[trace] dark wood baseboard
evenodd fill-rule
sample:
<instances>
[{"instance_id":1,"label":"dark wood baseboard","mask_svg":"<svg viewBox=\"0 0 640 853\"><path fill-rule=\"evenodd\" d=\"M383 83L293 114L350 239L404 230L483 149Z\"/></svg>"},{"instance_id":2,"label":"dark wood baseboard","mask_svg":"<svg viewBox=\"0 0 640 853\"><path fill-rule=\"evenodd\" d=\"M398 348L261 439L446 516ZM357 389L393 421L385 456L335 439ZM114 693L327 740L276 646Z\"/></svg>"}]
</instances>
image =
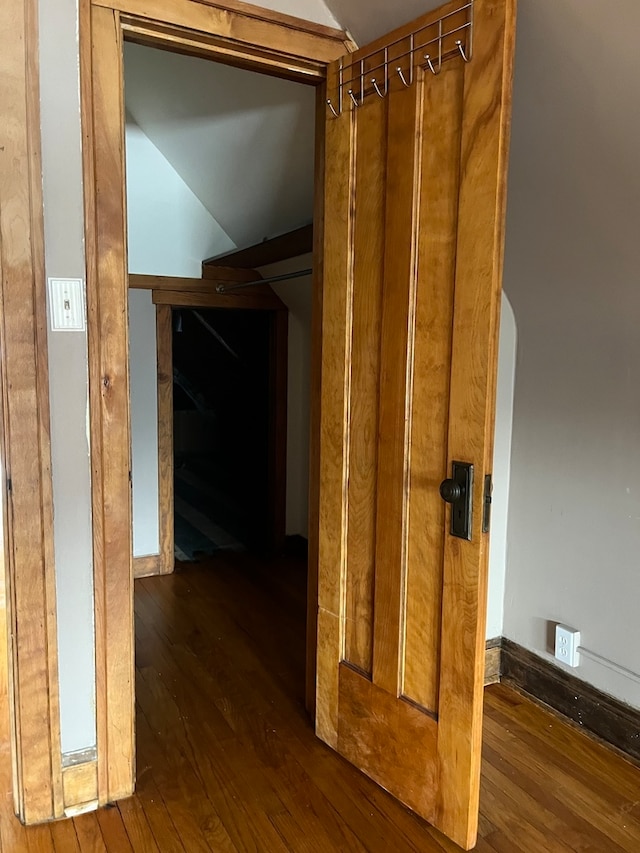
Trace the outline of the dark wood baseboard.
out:
<instances>
[{"instance_id":1,"label":"dark wood baseboard","mask_svg":"<svg viewBox=\"0 0 640 853\"><path fill-rule=\"evenodd\" d=\"M617 700L510 640L503 638L501 644L501 673L503 681L550 707L578 725L583 729L621 751L636 761L640 761L640 711Z\"/></svg>"}]
</instances>

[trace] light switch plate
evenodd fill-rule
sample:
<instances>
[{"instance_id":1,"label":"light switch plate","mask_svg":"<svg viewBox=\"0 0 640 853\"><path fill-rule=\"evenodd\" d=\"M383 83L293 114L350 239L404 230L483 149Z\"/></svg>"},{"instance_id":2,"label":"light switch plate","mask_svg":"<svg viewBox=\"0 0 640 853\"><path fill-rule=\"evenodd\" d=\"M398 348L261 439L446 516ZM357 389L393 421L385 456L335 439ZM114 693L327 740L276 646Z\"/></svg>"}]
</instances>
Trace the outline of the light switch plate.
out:
<instances>
[{"instance_id":1,"label":"light switch plate","mask_svg":"<svg viewBox=\"0 0 640 853\"><path fill-rule=\"evenodd\" d=\"M83 279L74 279L48 278L49 299L51 314L51 330L56 331L83 331L85 327Z\"/></svg>"}]
</instances>

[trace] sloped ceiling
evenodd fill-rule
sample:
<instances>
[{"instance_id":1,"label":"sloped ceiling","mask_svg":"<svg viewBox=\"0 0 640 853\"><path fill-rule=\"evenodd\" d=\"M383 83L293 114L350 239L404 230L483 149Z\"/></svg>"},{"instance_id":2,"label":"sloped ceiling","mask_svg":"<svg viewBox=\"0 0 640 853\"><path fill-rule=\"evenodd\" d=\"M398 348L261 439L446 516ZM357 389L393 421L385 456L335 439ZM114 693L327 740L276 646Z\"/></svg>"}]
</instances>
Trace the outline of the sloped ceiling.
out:
<instances>
[{"instance_id":1,"label":"sloped ceiling","mask_svg":"<svg viewBox=\"0 0 640 853\"><path fill-rule=\"evenodd\" d=\"M358 45L363 46L390 31L426 13L442 4L439 0L382 0L326 0L327 5L342 27L348 30Z\"/></svg>"},{"instance_id":2,"label":"sloped ceiling","mask_svg":"<svg viewBox=\"0 0 640 853\"><path fill-rule=\"evenodd\" d=\"M236 246L244 247L309 223L312 219L315 105L315 90L310 87L195 58L125 43L125 95L127 111L223 229Z\"/></svg>"}]
</instances>

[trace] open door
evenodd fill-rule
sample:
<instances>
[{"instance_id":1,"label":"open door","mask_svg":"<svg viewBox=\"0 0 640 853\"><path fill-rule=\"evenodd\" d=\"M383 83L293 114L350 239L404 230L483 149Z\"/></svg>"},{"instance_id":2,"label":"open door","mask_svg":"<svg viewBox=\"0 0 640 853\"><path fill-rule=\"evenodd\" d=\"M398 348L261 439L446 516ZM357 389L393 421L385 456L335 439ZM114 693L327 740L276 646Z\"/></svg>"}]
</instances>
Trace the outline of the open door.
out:
<instances>
[{"instance_id":1,"label":"open door","mask_svg":"<svg viewBox=\"0 0 640 853\"><path fill-rule=\"evenodd\" d=\"M477 832L481 749L490 482L515 10L512 0L474 0L449 4L330 66L327 93L319 523L319 588L316 729L321 738L461 846L472 848Z\"/></svg>"}]
</instances>

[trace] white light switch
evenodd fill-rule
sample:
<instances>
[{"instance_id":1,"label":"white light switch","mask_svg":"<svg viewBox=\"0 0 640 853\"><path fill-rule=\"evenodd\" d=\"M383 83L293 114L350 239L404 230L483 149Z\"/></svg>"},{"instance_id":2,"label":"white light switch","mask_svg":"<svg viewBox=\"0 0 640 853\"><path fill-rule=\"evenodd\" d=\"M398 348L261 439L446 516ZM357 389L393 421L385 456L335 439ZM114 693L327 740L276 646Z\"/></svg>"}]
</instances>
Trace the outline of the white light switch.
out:
<instances>
[{"instance_id":1,"label":"white light switch","mask_svg":"<svg viewBox=\"0 0 640 853\"><path fill-rule=\"evenodd\" d=\"M83 331L85 327L83 283L83 279L70 279L48 278L49 297L51 313L51 328L55 331Z\"/></svg>"}]
</instances>

